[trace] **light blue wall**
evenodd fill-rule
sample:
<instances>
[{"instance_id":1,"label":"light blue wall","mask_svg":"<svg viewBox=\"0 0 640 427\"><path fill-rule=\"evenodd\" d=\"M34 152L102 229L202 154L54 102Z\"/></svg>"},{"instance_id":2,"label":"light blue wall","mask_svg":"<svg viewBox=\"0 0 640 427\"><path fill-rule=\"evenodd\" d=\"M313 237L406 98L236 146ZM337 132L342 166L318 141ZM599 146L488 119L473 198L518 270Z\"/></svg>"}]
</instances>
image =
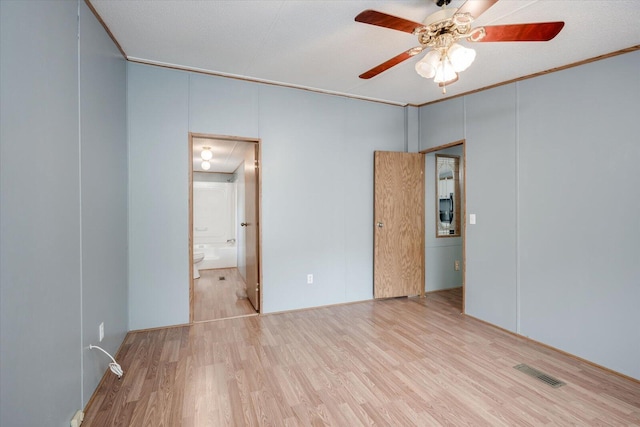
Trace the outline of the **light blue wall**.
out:
<instances>
[{"instance_id":1,"label":"light blue wall","mask_svg":"<svg viewBox=\"0 0 640 427\"><path fill-rule=\"evenodd\" d=\"M340 177L338 187L332 190L340 193L340 199L335 198L324 201L332 205L343 203L342 214L344 218L345 249L344 256L346 268L345 279L345 302L369 299L373 298L373 180L373 151L403 151L404 130L402 108L382 104L345 99L343 103L344 119L343 151L336 153L337 157L344 156L344 170L338 170L329 156L325 159L326 169L325 174L335 170Z\"/></svg>"},{"instance_id":2,"label":"light blue wall","mask_svg":"<svg viewBox=\"0 0 640 427\"><path fill-rule=\"evenodd\" d=\"M465 97L466 114L467 214L477 214L477 225L468 225L466 235L466 313L513 331L516 331L516 210L516 108L515 85L507 85Z\"/></svg>"},{"instance_id":3,"label":"light blue wall","mask_svg":"<svg viewBox=\"0 0 640 427\"><path fill-rule=\"evenodd\" d=\"M460 157L460 166L461 176L464 169L463 147L461 145L426 154L425 159L425 292L435 291L454 288L462 286L463 252L463 237L456 237L436 238L436 222L437 218L436 205L436 173L435 158L436 154L456 155ZM464 201L464 175L460 182L460 193L461 201ZM460 261L460 270L455 270L455 260ZM461 212L461 222L464 221L464 212ZM461 205L455 209L462 209Z\"/></svg>"},{"instance_id":4,"label":"light blue wall","mask_svg":"<svg viewBox=\"0 0 640 427\"><path fill-rule=\"evenodd\" d=\"M81 136L82 270L82 333L84 370L83 381L83 405L87 403L107 368L110 359L97 350L88 350L90 344L99 345L114 356L128 331L127 290L127 185L126 107L126 64L120 53L83 0L80 4L80 78ZM105 327L105 339L98 343L98 328L102 321Z\"/></svg>"},{"instance_id":5,"label":"light blue wall","mask_svg":"<svg viewBox=\"0 0 640 427\"><path fill-rule=\"evenodd\" d=\"M206 75L194 74L189 74L189 108L188 112L189 128L191 132L220 135L254 137L259 134L259 85L245 81L226 78L219 78Z\"/></svg>"},{"instance_id":6,"label":"light blue wall","mask_svg":"<svg viewBox=\"0 0 640 427\"><path fill-rule=\"evenodd\" d=\"M130 329L140 329L188 322L188 153L187 132L262 138L262 187L263 313L368 299L372 298L372 280L373 150L403 151L407 141L404 108L389 105L192 73L165 70L150 66L129 63L130 239ZM306 285L306 276L314 274L314 285Z\"/></svg>"},{"instance_id":7,"label":"light blue wall","mask_svg":"<svg viewBox=\"0 0 640 427\"><path fill-rule=\"evenodd\" d=\"M640 167L640 138L638 134L638 121L640 117L640 52L635 52L524 82L518 85L519 143L519 245L521 310L520 314L522 334L640 379L640 223L637 218L640 207Z\"/></svg>"},{"instance_id":8,"label":"light blue wall","mask_svg":"<svg viewBox=\"0 0 640 427\"><path fill-rule=\"evenodd\" d=\"M77 39L77 4L73 2L46 2L38 3L1 1L0 6L1 143L0 264L1 289L0 384L0 425L6 426L67 425L74 411L81 408L81 375L80 222Z\"/></svg>"},{"instance_id":9,"label":"light blue wall","mask_svg":"<svg viewBox=\"0 0 640 427\"><path fill-rule=\"evenodd\" d=\"M435 146L466 136L467 186L467 213L477 213L477 224L467 227L466 313L636 378L640 378L640 321L637 304L640 299L640 228L634 215L640 208L637 190L640 174L637 164L640 157L636 123L640 113L640 51L596 62L421 108L421 135L426 146ZM448 123L452 129L442 129L442 123Z\"/></svg>"},{"instance_id":10,"label":"light blue wall","mask_svg":"<svg viewBox=\"0 0 640 427\"><path fill-rule=\"evenodd\" d=\"M188 99L189 75L183 72L128 63L128 85L127 96L129 163L129 329L140 329L187 323L189 319L189 263L188 240L189 227L188 216L188 169L190 160L188 153Z\"/></svg>"},{"instance_id":11,"label":"light blue wall","mask_svg":"<svg viewBox=\"0 0 640 427\"><path fill-rule=\"evenodd\" d=\"M406 144L407 152L420 152L420 108L413 106L407 106L405 109L406 137Z\"/></svg>"},{"instance_id":12,"label":"light blue wall","mask_svg":"<svg viewBox=\"0 0 640 427\"><path fill-rule=\"evenodd\" d=\"M125 89L124 60L115 56L117 52L83 2L61 1L34 2L0 1L0 175L0 359L0 426L68 426L73 413L83 407L107 365L104 360L95 360L83 346L98 335L96 320L103 319L107 327L106 348L117 349L126 329L126 225L125 184L126 170L124 94ZM80 7L82 34L78 47L78 11Z\"/></svg>"},{"instance_id":13,"label":"light blue wall","mask_svg":"<svg viewBox=\"0 0 640 427\"><path fill-rule=\"evenodd\" d=\"M263 153L263 249L264 307L267 312L361 300L372 298L373 150L404 151L404 113L402 108L297 90L263 86L261 90L261 133ZM307 273L314 274L314 285L306 285Z\"/></svg>"},{"instance_id":14,"label":"light blue wall","mask_svg":"<svg viewBox=\"0 0 640 427\"><path fill-rule=\"evenodd\" d=\"M465 112L464 107L464 102L465 98L459 97L448 101L429 105L420 108L419 115L420 136L419 151L447 144L452 142L461 140L465 138L464 117Z\"/></svg>"}]
</instances>

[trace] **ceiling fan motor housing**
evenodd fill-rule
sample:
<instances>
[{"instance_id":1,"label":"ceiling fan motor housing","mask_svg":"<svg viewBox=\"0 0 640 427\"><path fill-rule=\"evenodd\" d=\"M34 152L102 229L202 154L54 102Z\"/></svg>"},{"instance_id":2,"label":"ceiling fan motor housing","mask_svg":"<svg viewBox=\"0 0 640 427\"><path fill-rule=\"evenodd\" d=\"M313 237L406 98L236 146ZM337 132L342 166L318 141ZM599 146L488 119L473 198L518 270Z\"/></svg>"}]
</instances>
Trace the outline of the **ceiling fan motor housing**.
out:
<instances>
[{"instance_id":1,"label":"ceiling fan motor housing","mask_svg":"<svg viewBox=\"0 0 640 427\"><path fill-rule=\"evenodd\" d=\"M466 14L461 15L457 13L457 9L442 9L437 12L427 17L423 22L423 26L415 29L414 34L418 36L418 40L423 47L432 47L438 49L446 49L457 40L464 38L468 38L472 33L470 24L474 20Z\"/></svg>"}]
</instances>

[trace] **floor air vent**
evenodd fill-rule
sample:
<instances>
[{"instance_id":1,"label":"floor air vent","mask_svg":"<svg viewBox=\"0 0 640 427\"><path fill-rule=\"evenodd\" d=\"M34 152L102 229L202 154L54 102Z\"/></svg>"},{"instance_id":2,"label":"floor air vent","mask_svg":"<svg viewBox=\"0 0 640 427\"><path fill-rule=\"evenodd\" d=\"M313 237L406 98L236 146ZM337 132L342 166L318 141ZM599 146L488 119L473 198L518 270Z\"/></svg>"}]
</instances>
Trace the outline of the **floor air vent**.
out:
<instances>
[{"instance_id":1,"label":"floor air vent","mask_svg":"<svg viewBox=\"0 0 640 427\"><path fill-rule=\"evenodd\" d=\"M528 375L538 379L544 382L552 387L557 388L567 384L542 372L535 369L525 364L520 364L513 367L514 368Z\"/></svg>"}]
</instances>

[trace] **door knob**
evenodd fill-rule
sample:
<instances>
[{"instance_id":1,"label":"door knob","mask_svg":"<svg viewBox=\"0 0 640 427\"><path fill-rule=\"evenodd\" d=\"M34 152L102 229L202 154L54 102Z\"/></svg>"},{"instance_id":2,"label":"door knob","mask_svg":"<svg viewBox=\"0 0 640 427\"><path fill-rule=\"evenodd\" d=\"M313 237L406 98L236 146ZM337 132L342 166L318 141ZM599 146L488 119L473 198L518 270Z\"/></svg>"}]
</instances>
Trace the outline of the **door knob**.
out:
<instances>
[{"instance_id":1,"label":"door knob","mask_svg":"<svg viewBox=\"0 0 640 427\"><path fill-rule=\"evenodd\" d=\"M383 223L381 222L377 222L377 224L376 224L378 228L383 228Z\"/></svg>"},{"instance_id":2,"label":"door knob","mask_svg":"<svg viewBox=\"0 0 640 427\"><path fill-rule=\"evenodd\" d=\"M245 227L249 225L248 223L242 222L241 225L243 227Z\"/></svg>"}]
</instances>

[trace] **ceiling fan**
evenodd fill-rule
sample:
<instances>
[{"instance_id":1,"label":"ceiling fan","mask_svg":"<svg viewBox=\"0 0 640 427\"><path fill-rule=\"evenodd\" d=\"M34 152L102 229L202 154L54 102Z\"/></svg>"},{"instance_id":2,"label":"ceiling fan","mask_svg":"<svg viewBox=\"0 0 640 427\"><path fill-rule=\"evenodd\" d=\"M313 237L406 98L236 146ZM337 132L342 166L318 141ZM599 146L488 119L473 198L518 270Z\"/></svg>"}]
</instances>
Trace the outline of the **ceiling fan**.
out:
<instances>
[{"instance_id":1,"label":"ceiling fan","mask_svg":"<svg viewBox=\"0 0 640 427\"><path fill-rule=\"evenodd\" d=\"M458 73L469 67L475 58L475 50L463 46L457 42L462 39L472 42L542 41L550 41L560 32L564 25L563 21L487 26L472 28L470 24L499 0L468 0L458 9L445 7L452 0L432 0L442 9L427 17L422 24L374 10L365 10L356 16L355 21L405 32L416 35L420 44L376 66L360 75L361 79L369 79L418 54L427 49L432 48L415 66L417 73L426 78L433 78L446 93L446 86L458 81Z\"/></svg>"}]
</instances>

